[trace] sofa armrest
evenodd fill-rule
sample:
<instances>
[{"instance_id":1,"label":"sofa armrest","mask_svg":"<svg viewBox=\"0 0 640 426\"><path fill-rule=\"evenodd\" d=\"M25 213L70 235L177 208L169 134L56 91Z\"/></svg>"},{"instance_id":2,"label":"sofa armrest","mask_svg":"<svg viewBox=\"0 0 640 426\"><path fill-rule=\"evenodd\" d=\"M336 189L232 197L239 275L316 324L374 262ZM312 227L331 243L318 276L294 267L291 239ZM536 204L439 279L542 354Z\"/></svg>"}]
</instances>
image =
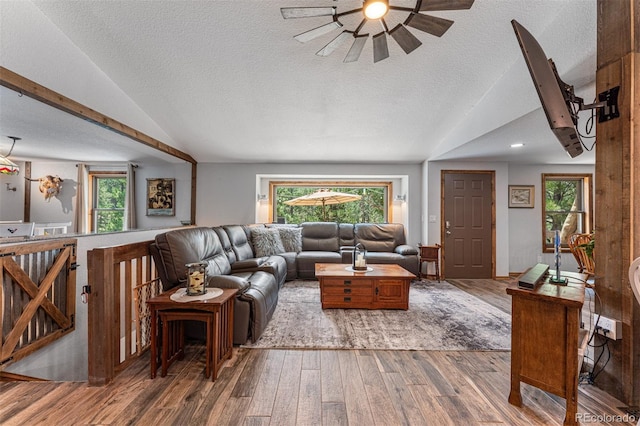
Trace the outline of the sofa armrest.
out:
<instances>
[{"instance_id":1,"label":"sofa armrest","mask_svg":"<svg viewBox=\"0 0 640 426\"><path fill-rule=\"evenodd\" d=\"M403 244L405 245L400 245L395 248L394 252L401 255L416 255L418 254L418 250L414 247L409 245Z\"/></svg>"},{"instance_id":2,"label":"sofa armrest","mask_svg":"<svg viewBox=\"0 0 640 426\"><path fill-rule=\"evenodd\" d=\"M231 264L231 268L233 272L249 270L252 271L256 270L266 261L267 257L262 257L260 258L253 258L235 262Z\"/></svg>"},{"instance_id":3,"label":"sofa armrest","mask_svg":"<svg viewBox=\"0 0 640 426\"><path fill-rule=\"evenodd\" d=\"M238 289L240 294L245 292L251 285L249 281L245 279L239 277L227 275L217 275L209 277L208 282L208 287L223 288L227 288Z\"/></svg>"},{"instance_id":4,"label":"sofa armrest","mask_svg":"<svg viewBox=\"0 0 640 426\"><path fill-rule=\"evenodd\" d=\"M351 264L353 260L353 255L355 247L356 246L341 246L340 249L341 258L342 258L341 262L347 264Z\"/></svg>"}]
</instances>

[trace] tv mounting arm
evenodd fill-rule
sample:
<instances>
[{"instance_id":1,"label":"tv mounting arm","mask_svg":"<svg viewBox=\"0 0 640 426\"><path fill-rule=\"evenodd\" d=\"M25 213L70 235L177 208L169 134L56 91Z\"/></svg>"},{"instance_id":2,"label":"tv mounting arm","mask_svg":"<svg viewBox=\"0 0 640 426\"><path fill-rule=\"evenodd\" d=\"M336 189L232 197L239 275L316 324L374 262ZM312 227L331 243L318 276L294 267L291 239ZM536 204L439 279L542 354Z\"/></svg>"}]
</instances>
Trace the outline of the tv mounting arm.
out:
<instances>
[{"instance_id":1,"label":"tv mounting arm","mask_svg":"<svg viewBox=\"0 0 640 426\"><path fill-rule=\"evenodd\" d=\"M573 86L571 89L574 100L571 101L578 104L578 111L581 111L594 109L598 109L598 122L602 123L619 117L619 111L617 101L618 100L619 86L617 86L599 94L598 97L599 102L590 104L585 104L583 99L574 95L573 94Z\"/></svg>"},{"instance_id":2,"label":"tv mounting arm","mask_svg":"<svg viewBox=\"0 0 640 426\"><path fill-rule=\"evenodd\" d=\"M583 111L587 110L598 109L598 122L602 123L619 117L618 101L619 85L597 95L599 103L585 104L583 98L575 96L574 87L561 80L553 62L550 58L549 63L555 75L568 107L572 114L573 121L577 126L577 111ZM577 105L577 110L572 106Z\"/></svg>"}]
</instances>

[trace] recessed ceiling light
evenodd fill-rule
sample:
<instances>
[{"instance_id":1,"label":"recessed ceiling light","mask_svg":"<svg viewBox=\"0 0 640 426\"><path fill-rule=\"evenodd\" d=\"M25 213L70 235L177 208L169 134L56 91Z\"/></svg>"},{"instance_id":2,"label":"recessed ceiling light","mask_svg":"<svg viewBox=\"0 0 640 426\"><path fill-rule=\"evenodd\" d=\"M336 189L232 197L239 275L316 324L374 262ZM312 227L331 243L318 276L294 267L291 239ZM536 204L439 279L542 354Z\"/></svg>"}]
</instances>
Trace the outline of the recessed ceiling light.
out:
<instances>
[{"instance_id":1,"label":"recessed ceiling light","mask_svg":"<svg viewBox=\"0 0 640 426\"><path fill-rule=\"evenodd\" d=\"M509 146L512 148L516 148L523 147L524 145L524 143L514 143Z\"/></svg>"}]
</instances>

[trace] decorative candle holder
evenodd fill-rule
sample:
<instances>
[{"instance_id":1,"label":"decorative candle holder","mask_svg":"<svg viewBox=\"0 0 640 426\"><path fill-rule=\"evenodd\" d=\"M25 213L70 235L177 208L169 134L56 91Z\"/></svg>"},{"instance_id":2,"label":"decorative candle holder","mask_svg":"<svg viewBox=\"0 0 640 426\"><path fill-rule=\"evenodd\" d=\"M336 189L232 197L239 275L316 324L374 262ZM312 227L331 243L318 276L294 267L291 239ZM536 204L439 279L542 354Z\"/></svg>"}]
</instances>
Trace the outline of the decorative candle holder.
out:
<instances>
[{"instance_id":1,"label":"decorative candle holder","mask_svg":"<svg viewBox=\"0 0 640 426\"><path fill-rule=\"evenodd\" d=\"M356 271L366 271L367 269L366 258L365 260L366 250L363 248L359 248L363 246L359 243L354 247L352 261L352 269Z\"/></svg>"},{"instance_id":2,"label":"decorative candle holder","mask_svg":"<svg viewBox=\"0 0 640 426\"><path fill-rule=\"evenodd\" d=\"M187 268L187 276L186 295L191 296L202 295L206 293L206 270L207 266L206 262L198 262L194 263L190 263L185 265Z\"/></svg>"}]
</instances>

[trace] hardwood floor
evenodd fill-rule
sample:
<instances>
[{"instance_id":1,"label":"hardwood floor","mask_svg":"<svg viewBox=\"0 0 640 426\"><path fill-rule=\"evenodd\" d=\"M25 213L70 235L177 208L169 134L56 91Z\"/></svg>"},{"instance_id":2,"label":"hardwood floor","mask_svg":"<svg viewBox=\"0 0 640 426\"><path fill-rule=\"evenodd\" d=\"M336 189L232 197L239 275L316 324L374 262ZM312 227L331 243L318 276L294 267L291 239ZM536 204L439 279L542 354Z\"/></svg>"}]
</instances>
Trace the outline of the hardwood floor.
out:
<instances>
[{"instance_id":1,"label":"hardwood floor","mask_svg":"<svg viewBox=\"0 0 640 426\"><path fill-rule=\"evenodd\" d=\"M466 425L474 424L535 425L560 425L564 417L564 400L523 384L523 408L513 407L507 401L509 386L510 353L503 351L390 351L336 350L268 350L235 348L233 357L221 371L215 384L203 377L204 363L203 345L189 345L185 359L172 364L168 376L149 379L149 355L140 358L107 387L89 387L84 383L14 382L0 384L0 425L73 425L77 424L200 425ZM636 424L624 421L623 404L591 385L580 385L578 412L585 424ZM506 283L487 280L456 280L455 284L488 302L510 310L509 299L505 292Z\"/></svg>"}]
</instances>

